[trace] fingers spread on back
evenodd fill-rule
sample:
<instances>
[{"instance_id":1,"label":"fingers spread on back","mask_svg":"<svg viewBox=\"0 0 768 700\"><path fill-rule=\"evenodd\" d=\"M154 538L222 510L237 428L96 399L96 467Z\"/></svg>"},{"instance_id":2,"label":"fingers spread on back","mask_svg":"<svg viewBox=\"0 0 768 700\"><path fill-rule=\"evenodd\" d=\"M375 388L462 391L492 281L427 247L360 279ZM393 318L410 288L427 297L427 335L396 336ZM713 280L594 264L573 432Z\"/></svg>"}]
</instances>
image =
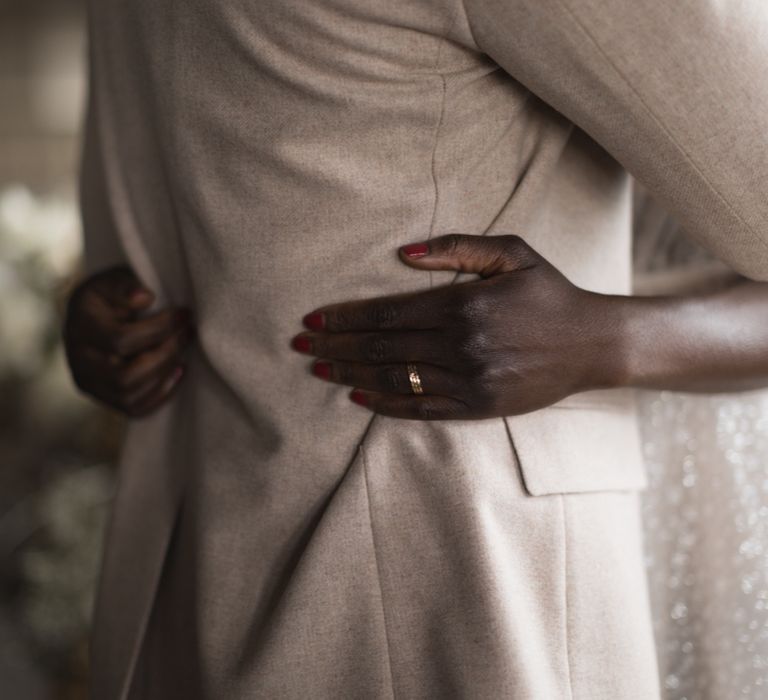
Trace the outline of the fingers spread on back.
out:
<instances>
[{"instance_id":1,"label":"fingers spread on back","mask_svg":"<svg viewBox=\"0 0 768 700\"><path fill-rule=\"evenodd\" d=\"M417 294L406 294L344 303L323 307L306 315L303 320L305 326L311 330L335 333L344 332L386 330L411 330L428 329L438 327L445 318L444 311L449 304L452 293L449 288L440 288Z\"/></svg>"}]
</instances>

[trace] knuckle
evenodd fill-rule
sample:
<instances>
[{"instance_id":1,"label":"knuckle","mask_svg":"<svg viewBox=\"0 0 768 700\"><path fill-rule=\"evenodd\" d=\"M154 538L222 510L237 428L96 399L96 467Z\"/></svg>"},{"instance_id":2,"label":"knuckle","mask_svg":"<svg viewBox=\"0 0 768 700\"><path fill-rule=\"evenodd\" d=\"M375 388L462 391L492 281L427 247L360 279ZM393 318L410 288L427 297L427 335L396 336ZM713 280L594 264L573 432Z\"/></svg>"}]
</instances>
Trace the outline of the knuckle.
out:
<instances>
[{"instance_id":1,"label":"knuckle","mask_svg":"<svg viewBox=\"0 0 768 700\"><path fill-rule=\"evenodd\" d=\"M483 296L474 294L472 295L464 295L458 302L456 306L456 314L460 323L465 326L472 327L481 324L488 314L489 308L488 300Z\"/></svg>"},{"instance_id":2,"label":"knuckle","mask_svg":"<svg viewBox=\"0 0 768 700\"><path fill-rule=\"evenodd\" d=\"M460 355L465 361L469 361L473 367L482 372L486 369L486 363L491 347L491 343L487 335L480 331L474 331L465 335L459 342L458 349Z\"/></svg>"},{"instance_id":3,"label":"knuckle","mask_svg":"<svg viewBox=\"0 0 768 700\"><path fill-rule=\"evenodd\" d=\"M390 341L378 335L367 338L363 343L363 357L368 361L374 363L382 362L390 356Z\"/></svg>"},{"instance_id":4,"label":"knuckle","mask_svg":"<svg viewBox=\"0 0 768 700\"><path fill-rule=\"evenodd\" d=\"M504 236L503 244L508 254L512 254L519 258L526 259L533 256L533 250L523 238L516 234L509 234Z\"/></svg>"},{"instance_id":5,"label":"knuckle","mask_svg":"<svg viewBox=\"0 0 768 700\"><path fill-rule=\"evenodd\" d=\"M445 420L462 418L467 415L468 406L463 402L459 401L455 401L446 404L441 410L441 414L440 418Z\"/></svg>"},{"instance_id":6,"label":"knuckle","mask_svg":"<svg viewBox=\"0 0 768 700\"><path fill-rule=\"evenodd\" d=\"M490 409L495 405L497 398L498 388L500 384L498 374L491 367L483 367L474 378L472 392L473 403L480 409Z\"/></svg>"},{"instance_id":7,"label":"knuckle","mask_svg":"<svg viewBox=\"0 0 768 700\"><path fill-rule=\"evenodd\" d=\"M129 354L130 346L130 338L124 332L116 331L111 335L109 343L110 350L121 357L127 356Z\"/></svg>"},{"instance_id":8,"label":"knuckle","mask_svg":"<svg viewBox=\"0 0 768 700\"><path fill-rule=\"evenodd\" d=\"M349 364L343 363L332 363L331 378L343 384L357 384L354 370Z\"/></svg>"},{"instance_id":9,"label":"knuckle","mask_svg":"<svg viewBox=\"0 0 768 700\"><path fill-rule=\"evenodd\" d=\"M329 357L333 349L327 341L327 336L320 334L316 334L311 336L306 336L310 345L311 354L320 357Z\"/></svg>"},{"instance_id":10,"label":"knuckle","mask_svg":"<svg viewBox=\"0 0 768 700\"><path fill-rule=\"evenodd\" d=\"M372 305L366 312L366 319L374 328L390 328L397 322L397 312L393 305L388 303Z\"/></svg>"},{"instance_id":11,"label":"knuckle","mask_svg":"<svg viewBox=\"0 0 768 700\"><path fill-rule=\"evenodd\" d=\"M333 331L352 327L353 321L352 315L349 310L343 307L324 312L326 325L326 329Z\"/></svg>"},{"instance_id":12,"label":"knuckle","mask_svg":"<svg viewBox=\"0 0 768 700\"><path fill-rule=\"evenodd\" d=\"M495 392L495 387L499 384L497 373L489 367L483 367L476 375L474 379L475 390L481 395L489 396Z\"/></svg>"},{"instance_id":13,"label":"knuckle","mask_svg":"<svg viewBox=\"0 0 768 700\"><path fill-rule=\"evenodd\" d=\"M519 235L515 234L508 234L503 236L503 240L505 244L511 247L517 247L526 246L525 242Z\"/></svg>"},{"instance_id":14,"label":"knuckle","mask_svg":"<svg viewBox=\"0 0 768 700\"><path fill-rule=\"evenodd\" d=\"M377 384L385 390L390 392L397 393L402 391L404 384L403 377L399 370L393 367L387 367L377 371Z\"/></svg>"},{"instance_id":15,"label":"knuckle","mask_svg":"<svg viewBox=\"0 0 768 700\"><path fill-rule=\"evenodd\" d=\"M437 418L437 409L431 401L420 401L417 402L415 411L416 415L419 420L433 420Z\"/></svg>"},{"instance_id":16,"label":"knuckle","mask_svg":"<svg viewBox=\"0 0 768 700\"><path fill-rule=\"evenodd\" d=\"M443 242L445 249L445 253L449 256L455 256L462 250L464 243L464 237L460 234L453 233L447 234L443 237Z\"/></svg>"}]
</instances>

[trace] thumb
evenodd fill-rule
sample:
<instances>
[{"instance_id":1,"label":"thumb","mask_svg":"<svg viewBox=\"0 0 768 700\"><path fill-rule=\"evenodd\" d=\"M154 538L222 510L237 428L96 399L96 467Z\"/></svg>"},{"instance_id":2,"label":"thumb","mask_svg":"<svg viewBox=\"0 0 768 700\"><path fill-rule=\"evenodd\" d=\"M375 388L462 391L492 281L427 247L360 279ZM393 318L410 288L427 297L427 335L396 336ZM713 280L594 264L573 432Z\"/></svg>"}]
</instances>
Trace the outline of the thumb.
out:
<instances>
[{"instance_id":1,"label":"thumb","mask_svg":"<svg viewBox=\"0 0 768 700\"><path fill-rule=\"evenodd\" d=\"M513 235L490 236L484 235L448 234L423 242L404 246L399 249L400 259L411 267L430 270L452 270L468 273L475 273L483 277L488 277L529 267L537 262L538 256L519 236Z\"/></svg>"}]
</instances>

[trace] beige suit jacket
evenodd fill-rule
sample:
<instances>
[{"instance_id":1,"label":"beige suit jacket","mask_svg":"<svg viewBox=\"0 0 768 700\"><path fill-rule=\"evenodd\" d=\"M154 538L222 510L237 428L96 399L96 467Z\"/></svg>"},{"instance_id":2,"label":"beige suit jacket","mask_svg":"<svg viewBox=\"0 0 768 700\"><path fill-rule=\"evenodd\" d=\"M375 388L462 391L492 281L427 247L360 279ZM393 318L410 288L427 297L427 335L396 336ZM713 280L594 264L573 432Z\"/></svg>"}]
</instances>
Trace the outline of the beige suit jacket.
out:
<instances>
[{"instance_id":1,"label":"beige suit jacket","mask_svg":"<svg viewBox=\"0 0 768 700\"><path fill-rule=\"evenodd\" d=\"M519 233L577 284L598 292L630 292L630 170L702 244L746 276L768 280L768 81L768 5L762 0L292 0L94 0L90 3L91 87L80 182L88 268L128 261L164 303L192 305L200 332L183 388L159 413L132 423L120 461L120 484L106 550L93 642L94 698L101 700L127 697L294 698L652 698L658 691L641 559L636 503L644 479L631 391L586 392L532 414L481 421L421 423L377 417L348 401L346 388L317 381L288 345L304 313L321 304L457 282L452 274L413 271L396 260L395 247L443 233Z\"/></svg>"}]
</instances>

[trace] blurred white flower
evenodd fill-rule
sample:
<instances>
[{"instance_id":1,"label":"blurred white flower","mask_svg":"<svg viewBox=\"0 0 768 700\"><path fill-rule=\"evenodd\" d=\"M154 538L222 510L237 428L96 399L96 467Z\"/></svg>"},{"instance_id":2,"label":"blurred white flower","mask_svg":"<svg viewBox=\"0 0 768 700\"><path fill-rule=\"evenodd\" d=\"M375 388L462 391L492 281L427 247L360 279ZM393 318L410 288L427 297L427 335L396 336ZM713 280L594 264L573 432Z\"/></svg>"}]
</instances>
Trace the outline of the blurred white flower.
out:
<instances>
[{"instance_id":1,"label":"blurred white flower","mask_svg":"<svg viewBox=\"0 0 768 700\"><path fill-rule=\"evenodd\" d=\"M70 273L82 252L79 218L74 198L54 195L43 198L34 196L25 186L12 186L0 192L0 259L16 263L40 265L50 281L56 281Z\"/></svg>"},{"instance_id":2,"label":"blurred white flower","mask_svg":"<svg viewBox=\"0 0 768 700\"><path fill-rule=\"evenodd\" d=\"M50 339L58 333L54 303L54 291L57 285L71 274L81 254L81 239L78 213L74 197L61 195L38 197L22 186L14 186L0 191L0 377L10 375L32 376L42 368L52 346Z\"/></svg>"},{"instance_id":3,"label":"blurred white flower","mask_svg":"<svg viewBox=\"0 0 768 700\"><path fill-rule=\"evenodd\" d=\"M12 373L27 376L35 373L42 365L45 355L45 343L49 328L52 323L52 311L50 302L42 297L26 284L17 270L6 263L0 262L0 375Z\"/></svg>"},{"instance_id":4,"label":"blurred white flower","mask_svg":"<svg viewBox=\"0 0 768 700\"><path fill-rule=\"evenodd\" d=\"M113 494L114 482L111 470L105 465L85 467L58 477L47 484L37 498L37 512L45 542L25 551L22 564L26 593L23 613L29 628L41 649L54 651L69 648L86 634L90 620L95 582L97 577L108 507Z\"/></svg>"}]
</instances>

